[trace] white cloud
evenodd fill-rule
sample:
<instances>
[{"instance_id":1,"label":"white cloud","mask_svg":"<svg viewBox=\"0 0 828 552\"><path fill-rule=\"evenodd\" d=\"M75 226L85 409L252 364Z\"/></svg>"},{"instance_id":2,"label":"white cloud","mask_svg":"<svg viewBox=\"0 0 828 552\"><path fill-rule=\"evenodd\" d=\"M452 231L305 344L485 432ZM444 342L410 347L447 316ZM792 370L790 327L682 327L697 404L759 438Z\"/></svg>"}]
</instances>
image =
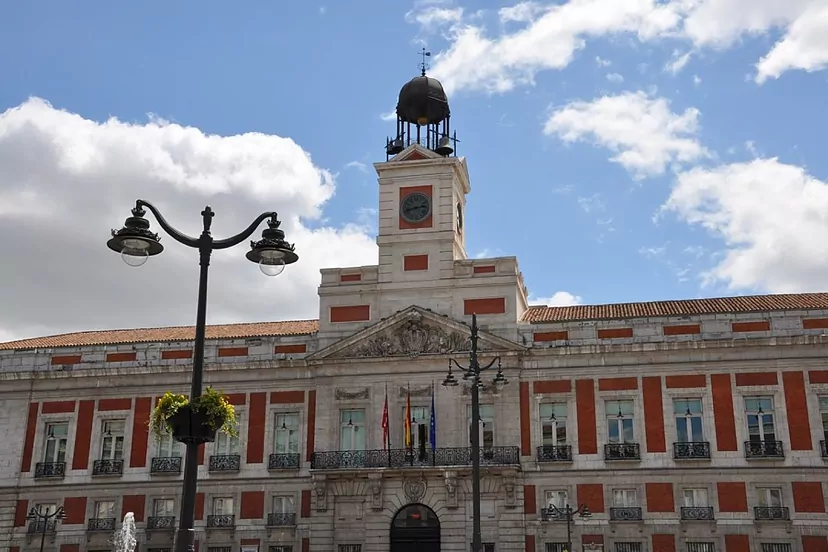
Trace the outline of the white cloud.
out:
<instances>
[{"instance_id":1,"label":"white cloud","mask_svg":"<svg viewBox=\"0 0 828 552\"><path fill-rule=\"evenodd\" d=\"M673 4L663 4L655 0L572 0L563 4L547 3L544 9L535 10L534 18L518 29L504 32L497 36L488 36L483 26L460 21L451 27L451 43L448 50L435 56L435 62L430 73L442 81L449 94L458 89L483 90L489 92L504 92L520 85L533 84L537 71L564 68L572 61L575 52L584 48L587 39L622 32L636 33L642 40L659 35L678 25L678 14Z\"/></svg>"},{"instance_id":2,"label":"white cloud","mask_svg":"<svg viewBox=\"0 0 828 552\"><path fill-rule=\"evenodd\" d=\"M677 50L673 52L672 59L665 65L665 71L672 73L674 75L679 73L687 64L691 58L692 52L687 52L682 54Z\"/></svg>"},{"instance_id":3,"label":"white cloud","mask_svg":"<svg viewBox=\"0 0 828 552\"><path fill-rule=\"evenodd\" d=\"M434 31L445 25L459 22L463 16L463 8L459 7L450 8L437 5L428 5L421 9L416 9L408 12L405 17L408 22L415 22L419 24L424 31Z\"/></svg>"},{"instance_id":4,"label":"white cloud","mask_svg":"<svg viewBox=\"0 0 828 552\"><path fill-rule=\"evenodd\" d=\"M725 253L717 264L704 275L707 282L721 282L736 290L764 290L781 293L823 290L828 277L828 242L822 237L828 234L828 184L806 173L803 168L782 163L776 157L726 165L710 169L698 168L679 174L677 183L663 209L674 213L682 220L693 225L699 225L725 242Z\"/></svg>"},{"instance_id":5,"label":"white cloud","mask_svg":"<svg viewBox=\"0 0 828 552\"><path fill-rule=\"evenodd\" d=\"M699 86L702 82L702 80L698 75L694 75L693 78L693 82L695 86Z\"/></svg>"},{"instance_id":6,"label":"white cloud","mask_svg":"<svg viewBox=\"0 0 828 552\"><path fill-rule=\"evenodd\" d=\"M197 252L175 243L148 213L153 229L161 233L166 250L139 269L130 268L104 246L111 228L120 228L138 197L156 203L170 222L192 236L201 230L201 209L209 203L216 213L211 230L218 239L243 230L261 211L278 210L288 240L295 243L300 260L276 279L266 278L244 257L246 245L213 254L208 314L210 323L318 317L316 292L320 267L361 265L376 262L376 245L361 225L309 228L302 221L322 218L322 208L336 190L332 175L314 165L309 155L290 138L254 133L225 137L205 134L196 128L157 122L130 124L113 119L100 123L54 108L42 100L32 99L0 115L0 232L7 242L0 275L0 335L19 337L81 329L186 324L194 322L198 263Z\"/></svg>"},{"instance_id":7,"label":"white cloud","mask_svg":"<svg viewBox=\"0 0 828 552\"><path fill-rule=\"evenodd\" d=\"M577 201L582 210L587 213L592 213L603 212L606 206L600 194L593 194L592 196L584 197L578 197Z\"/></svg>"},{"instance_id":8,"label":"white cloud","mask_svg":"<svg viewBox=\"0 0 828 552\"><path fill-rule=\"evenodd\" d=\"M810 6L806 11L791 24L785 35L757 65L756 83L762 84L769 78L777 79L786 71L795 69L804 70L808 72L818 71L828 66L828 1L823 1Z\"/></svg>"},{"instance_id":9,"label":"white cloud","mask_svg":"<svg viewBox=\"0 0 828 552\"><path fill-rule=\"evenodd\" d=\"M606 75L606 78L609 82L617 84L622 83L624 82L624 78L621 74L617 73L610 73Z\"/></svg>"},{"instance_id":10,"label":"white cloud","mask_svg":"<svg viewBox=\"0 0 828 552\"><path fill-rule=\"evenodd\" d=\"M600 67L606 67L610 66L612 62L610 60L606 60L600 57L601 56L596 56L595 60L597 65Z\"/></svg>"},{"instance_id":11,"label":"white cloud","mask_svg":"<svg viewBox=\"0 0 828 552\"><path fill-rule=\"evenodd\" d=\"M512 6L501 8L498 12L501 23L514 22L526 22L530 21L539 14L547 9L537 2L529 1L524 1Z\"/></svg>"},{"instance_id":12,"label":"white cloud","mask_svg":"<svg viewBox=\"0 0 828 552\"><path fill-rule=\"evenodd\" d=\"M559 291L548 297L530 297L529 302L532 305L559 306L569 306L580 305L583 301L582 297L570 293L565 291Z\"/></svg>"},{"instance_id":13,"label":"white cloud","mask_svg":"<svg viewBox=\"0 0 828 552\"><path fill-rule=\"evenodd\" d=\"M361 172L365 173L369 173L368 166L364 163L355 160L346 164L344 168L352 168L356 169Z\"/></svg>"},{"instance_id":14,"label":"white cloud","mask_svg":"<svg viewBox=\"0 0 828 552\"><path fill-rule=\"evenodd\" d=\"M663 173L669 165L694 161L709 155L697 139L699 111L694 108L688 108L682 113L673 113L667 99L653 98L642 92L599 97L591 102L575 101L553 111L543 128L546 135L556 135L565 142L589 141L616 153L610 160L620 164L637 178L642 178Z\"/></svg>"}]
</instances>

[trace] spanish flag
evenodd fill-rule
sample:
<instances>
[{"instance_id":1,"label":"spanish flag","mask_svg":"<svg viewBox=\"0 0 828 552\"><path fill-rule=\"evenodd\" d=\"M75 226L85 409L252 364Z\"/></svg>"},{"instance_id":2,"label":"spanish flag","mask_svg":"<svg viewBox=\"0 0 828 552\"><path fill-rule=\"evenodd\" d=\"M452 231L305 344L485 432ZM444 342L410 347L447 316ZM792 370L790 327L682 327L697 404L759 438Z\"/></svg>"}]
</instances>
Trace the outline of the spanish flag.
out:
<instances>
[{"instance_id":1,"label":"spanish flag","mask_svg":"<svg viewBox=\"0 0 828 552\"><path fill-rule=\"evenodd\" d=\"M410 390L410 383L407 390L406 399L405 419L404 424L405 436L404 440L406 449L411 450L413 446L412 429L411 423L412 415L411 411Z\"/></svg>"}]
</instances>

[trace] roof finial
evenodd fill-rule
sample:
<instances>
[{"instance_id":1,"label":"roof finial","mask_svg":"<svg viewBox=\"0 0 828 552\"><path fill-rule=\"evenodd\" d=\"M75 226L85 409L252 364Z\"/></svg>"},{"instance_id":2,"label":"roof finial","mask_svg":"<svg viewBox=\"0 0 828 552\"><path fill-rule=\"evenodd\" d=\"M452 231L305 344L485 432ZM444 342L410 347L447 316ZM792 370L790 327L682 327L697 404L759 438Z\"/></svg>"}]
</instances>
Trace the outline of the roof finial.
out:
<instances>
[{"instance_id":1,"label":"roof finial","mask_svg":"<svg viewBox=\"0 0 828 552\"><path fill-rule=\"evenodd\" d=\"M426 77L426 71L429 67L427 63L426 58L431 57L431 52L427 51L424 46L421 53L422 61L419 65L421 69L421 76Z\"/></svg>"}]
</instances>

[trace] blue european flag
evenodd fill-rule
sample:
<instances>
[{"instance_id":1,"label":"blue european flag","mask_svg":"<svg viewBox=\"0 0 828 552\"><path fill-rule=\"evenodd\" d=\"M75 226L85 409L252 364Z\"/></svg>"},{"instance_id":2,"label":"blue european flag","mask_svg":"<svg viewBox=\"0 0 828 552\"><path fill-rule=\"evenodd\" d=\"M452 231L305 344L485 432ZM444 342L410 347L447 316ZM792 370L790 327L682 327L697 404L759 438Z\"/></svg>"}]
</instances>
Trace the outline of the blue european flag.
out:
<instances>
[{"instance_id":1,"label":"blue european flag","mask_svg":"<svg viewBox=\"0 0 828 552\"><path fill-rule=\"evenodd\" d=\"M436 450L436 422L435 401L435 397L434 386L432 383L432 392L430 414L430 418L429 439L432 451Z\"/></svg>"}]
</instances>

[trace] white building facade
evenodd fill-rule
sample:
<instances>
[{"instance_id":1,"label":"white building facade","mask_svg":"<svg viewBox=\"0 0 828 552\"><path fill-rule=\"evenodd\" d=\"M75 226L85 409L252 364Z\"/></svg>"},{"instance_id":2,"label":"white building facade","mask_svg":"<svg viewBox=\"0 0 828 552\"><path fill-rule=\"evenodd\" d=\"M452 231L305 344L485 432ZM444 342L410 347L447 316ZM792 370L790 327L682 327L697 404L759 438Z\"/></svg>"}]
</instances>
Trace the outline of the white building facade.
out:
<instances>
[{"instance_id":1,"label":"white building facade","mask_svg":"<svg viewBox=\"0 0 828 552\"><path fill-rule=\"evenodd\" d=\"M200 552L375 552L413 550L468 551L471 539L470 430L480 431L482 447L482 528L485 551L559 552L566 548L567 525L551 508L587 506L592 515L571 524L573 548L625 552L828 552L828 514L826 510L828 403L828 293L571 307L530 307L516 258L467 259L463 219L470 185L465 161L412 143L376 167L380 185L378 265L322 270L319 320L213 326L208 329L205 383L229 394L239 413L239 438L220 437L203 448L197 503L197 541ZM41 528L25 518L30 507L65 508L66 520L44 529L47 549L68 552L104 551L126 512L135 514L140 552L170 550L180 503L183 446L148 434L147 423L153 403L166 391L188 393L192 361L192 327L78 333L0 344L0 491L0 551L25 552L40 547ZM508 386L482 388L480 427L471 428L469 389L441 387L450 359L467 363L470 314L481 322L481 361L499 357ZM410 395L414 444L412 455L403 446L405 406ZM391 450L383 446L382 411L388 404ZM433 413L437 439L427 430ZM414 548L417 539L437 545Z\"/></svg>"}]
</instances>

